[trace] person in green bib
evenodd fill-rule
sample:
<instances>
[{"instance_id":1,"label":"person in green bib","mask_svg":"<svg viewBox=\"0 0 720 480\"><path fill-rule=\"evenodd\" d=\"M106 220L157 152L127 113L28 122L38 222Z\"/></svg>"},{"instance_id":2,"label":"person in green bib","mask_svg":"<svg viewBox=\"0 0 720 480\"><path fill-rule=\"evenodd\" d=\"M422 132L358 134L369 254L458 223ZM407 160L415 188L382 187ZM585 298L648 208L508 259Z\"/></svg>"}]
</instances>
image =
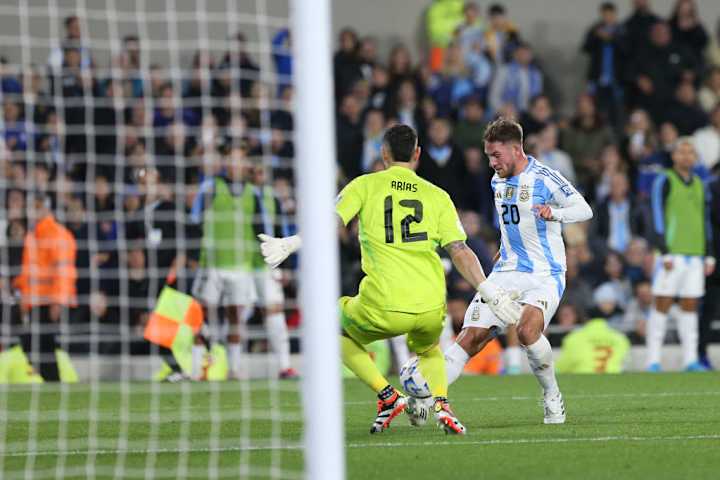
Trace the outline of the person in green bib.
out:
<instances>
[{"instance_id":1,"label":"person in green bib","mask_svg":"<svg viewBox=\"0 0 720 480\"><path fill-rule=\"evenodd\" d=\"M224 154L224 161L220 172L202 183L191 212L191 220L202 224L203 233L201 245L200 268L193 285L193 294L207 309L211 323L218 307L223 307L230 328L227 337L230 376L237 379L245 378L249 375L244 366L241 327L249 308L255 305L265 308L267 331L272 350L278 355L279 374L280 378L291 378L298 375L290 366L289 353L289 337L283 311L284 298L282 288L265 264L259 249L258 234L267 232L273 234L281 233L281 210L271 188L264 185L264 174L257 174L261 167L249 161L247 148L243 145L236 145ZM197 366L202 360L202 347L194 349L193 364Z\"/></svg>"},{"instance_id":2,"label":"person in green bib","mask_svg":"<svg viewBox=\"0 0 720 480\"><path fill-rule=\"evenodd\" d=\"M705 186L700 178L691 172L698 157L691 138L679 138L672 152L673 168L666 170L658 175L652 187L651 198L654 245L657 251L652 287L654 304L648 319L646 333L647 359L647 370L656 372L661 370L661 348L664 341L668 312L677 298L680 308L677 317L677 329L681 341L685 368L689 371L700 371L705 369L698 361L697 349L698 343L698 300L705 294L705 276L712 274L715 264L711 229L709 223L708 197Z\"/></svg>"}]
</instances>

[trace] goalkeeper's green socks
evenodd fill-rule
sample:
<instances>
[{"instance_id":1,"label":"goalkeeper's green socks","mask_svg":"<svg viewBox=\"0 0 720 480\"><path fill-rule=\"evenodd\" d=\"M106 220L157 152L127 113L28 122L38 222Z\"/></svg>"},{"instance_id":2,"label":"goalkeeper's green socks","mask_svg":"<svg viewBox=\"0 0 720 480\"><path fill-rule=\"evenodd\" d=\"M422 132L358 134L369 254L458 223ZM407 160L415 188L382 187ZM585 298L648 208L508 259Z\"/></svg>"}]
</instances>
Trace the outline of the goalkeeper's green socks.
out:
<instances>
[{"instance_id":1,"label":"goalkeeper's green socks","mask_svg":"<svg viewBox=\"0 0 720 480\"><path fill-rule=\"evenodd\" d=\"M345 366L349 368L356 376L364 382L376 393L380 393L389 383L379 370L366 350L359 344L350 338L345 336L341 336L341 348L342 360Z\"/></svg>"},{"instance_id":2,"label":"goalkeeper's green socks","mask_svg":"<svg viewBox=\"0 0 720 480\"><path fill-rule=\"evenodd\" d=\"M439 346L435 345L429 350L418 355L418 367L420 372L427 382L433 397L447 397L448 388L448 384L445 360L444 356Z\"/></svg>"}]
</instances>

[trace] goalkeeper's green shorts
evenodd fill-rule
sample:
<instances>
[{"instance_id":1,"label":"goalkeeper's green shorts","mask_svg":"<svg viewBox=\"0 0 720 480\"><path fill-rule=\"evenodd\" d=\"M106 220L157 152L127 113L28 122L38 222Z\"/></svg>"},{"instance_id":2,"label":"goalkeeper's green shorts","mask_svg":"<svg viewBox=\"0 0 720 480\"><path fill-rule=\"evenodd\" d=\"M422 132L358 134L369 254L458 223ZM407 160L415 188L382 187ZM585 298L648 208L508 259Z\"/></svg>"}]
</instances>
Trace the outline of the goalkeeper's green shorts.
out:
<instances>
[{"instance_id":1,"label":"goalkeeper's green shorts","mask_svg":"<svg viewBox=\"0 0 720 480\"><path fill-rule=\"evenodd\" d=\"M345 296L339 299L342 327L348 336L360 344L365 345L375 341L406 334L408 347L414 353L424 353L437 344L444 326L446 311L445 307L421 313L408 313L382 310L363 304L358 296L352 297Z\"/></svg>"}]
</instances>

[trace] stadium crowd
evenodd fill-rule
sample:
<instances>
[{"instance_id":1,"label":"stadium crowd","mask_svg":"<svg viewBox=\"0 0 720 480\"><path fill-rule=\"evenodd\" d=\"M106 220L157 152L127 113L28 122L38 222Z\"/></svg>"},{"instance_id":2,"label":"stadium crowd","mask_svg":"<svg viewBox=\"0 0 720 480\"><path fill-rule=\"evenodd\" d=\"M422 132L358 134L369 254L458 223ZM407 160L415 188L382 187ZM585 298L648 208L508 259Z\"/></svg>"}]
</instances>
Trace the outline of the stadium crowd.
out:
<instances>
[{"instance_id":1,"label":"stadium crowd","mask_svg":"<svg viewBox=\"0 0 720 480\"><path fill-rule=\"evenodd\" d=\"M346 28L340 32L334 57L337 147L340 187L358 175L381 169L380 150L384 129L400 121L417 129L423 150L418 173L448 191L458 208L470 245L489 272L498 246L497 222L482 139L485 124L496 116L515 117L524 128L526 151L570 179L593 205L595 218L587 224L566 226L567 289L555 319L556 331L568 331L591 316L601 316L636 340L641 340L652 299L653 239L649 201L654 175L671 164L669 151L680 136L691 136L699 156L695 172L711 183L720 154L720 31L706 32L692 0L678 0L667 18L653 10L648 0L635 0L632 15L621 20L613 3L604 2L578 46L589 61L586 76L576 78L588 87L576 100L574 113L566 117L557 112L557 99L546 89L552 73L545 70L541 53L534 50L503 5L438 0L429 5L426 20L430 45L424 58L413 58L406 44L396 44L387 58L380 58L377 39ZM79 17L67 17L61 46L51 52L46 64L18 65L29 59L3 58L0 67L3 115L0 127L2 183L2 270L3 325L21 323L16 280L21 268L31 202L44 198L56 220L72 232L77 245L77 307L66 313L72 325L94 322L139 334L161 288L166 282L188 292L198 265L202 231L192 219L195 195L204 179L223 170L230 162L241 162L247 179L259 177L273 189L285 218L294 218L291 32L280 29L273 38L272 71L265 70L240 32L225 53L198 51L187 68L167 70L165 65L148 64L142 37L124 36L122 50L96 64L96 51L82 30ZM353 295L361 275L356 224L341 233L342 292ZM474 292L448 263L448 311L457 327ZM288 262L282 278L287 299L294 299L294 262ZM298 323L294 302L288 301L289 321ZM703 319L705 342L708 338L710 312ZM720 286L720 273L707 280Z\"/></svg>"}]
</instances>

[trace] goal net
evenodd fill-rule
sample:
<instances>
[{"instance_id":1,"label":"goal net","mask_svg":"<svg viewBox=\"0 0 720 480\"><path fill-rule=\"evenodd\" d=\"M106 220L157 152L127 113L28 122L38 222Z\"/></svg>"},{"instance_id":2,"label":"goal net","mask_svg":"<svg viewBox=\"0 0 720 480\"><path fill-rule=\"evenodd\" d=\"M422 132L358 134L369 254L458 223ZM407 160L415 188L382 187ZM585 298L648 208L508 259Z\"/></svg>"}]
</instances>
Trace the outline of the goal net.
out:
<instances>
[{"instance_id":1,"label":"goal net","mask_svg":"<svg viewBox=\"0 0 720 480\"><path fill-rule=\"evenodd\" d=\"M328 3L281 0L55 0L31 1L0 3L0 94L2 101L0 148L0 290L2 298L0 333L0 478L343 478L342 429L336 306L337 266L332 205L335 189ZM306 248L273 270L264 265L257 235L286 236L302 230ZM327 406L322 413L313 408L322 400Z\"/></svg>"}]
</instances>

